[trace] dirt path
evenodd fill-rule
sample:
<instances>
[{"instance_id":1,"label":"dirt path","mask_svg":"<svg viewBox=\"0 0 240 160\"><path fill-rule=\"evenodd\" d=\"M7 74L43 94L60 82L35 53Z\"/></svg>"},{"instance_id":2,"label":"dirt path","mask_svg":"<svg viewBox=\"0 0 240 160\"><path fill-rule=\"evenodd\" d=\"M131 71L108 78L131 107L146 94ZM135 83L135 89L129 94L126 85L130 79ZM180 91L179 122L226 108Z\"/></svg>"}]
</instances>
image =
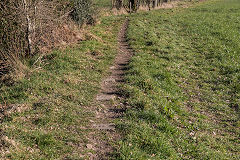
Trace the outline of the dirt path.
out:
<instances>
[{"instance_id":1,"label":"dirt path","mask_svg":"<svg viewBox=\"0 0 240 160\"><path fill-rule=\"evenodd\" d=\"M126 40L126 33L129 21L128 19L127 19L122 26L118 36L118 41L119 49L118 54L115 59L114 63L110 68L109 72L111 73L110 76L106 77L102 82L101 87L101 91L97 96L96 100L99 101L103 102L101 103L108 106L109 104L108 102L118 98L119 94L117 86L118 84L123 82L124 81L124 77L125 71L126 71L130 60L133 54Z\"/></svg>"},{"instance_id":2,"label":"dirt path","mask_svg":"<svg viewBox=\"0 0 240 160\"><path fill-rule=\"evenodd\" d=\"M94 154L90 155L90 159L108 159L109 155L114 151L114 147L109 143L117 141L120 137L119 133L116 132L114 123L112 122L117 118L121 118L122 114L126 109L125 105L120 102L123 97L121 97L118 86L119 84L124 83L124 75L128 69L128 65L130 60L133 55L133 52L129 46L126 37L127 28L129 23L129 19L126 19L122 26L120 31L118 35L118 47L119 45L118 53L115 59L113 65L109 69L109 75L102 81L101 85L101 89L99 93L96 98L96 102L98 105L96 113L96 118L92 124L92 128L99 131L99 133L94 132L89 140L91 143L87 147L97 152ZM105 141L102 140L105 139Z\"/></svg>"}]
</instances>

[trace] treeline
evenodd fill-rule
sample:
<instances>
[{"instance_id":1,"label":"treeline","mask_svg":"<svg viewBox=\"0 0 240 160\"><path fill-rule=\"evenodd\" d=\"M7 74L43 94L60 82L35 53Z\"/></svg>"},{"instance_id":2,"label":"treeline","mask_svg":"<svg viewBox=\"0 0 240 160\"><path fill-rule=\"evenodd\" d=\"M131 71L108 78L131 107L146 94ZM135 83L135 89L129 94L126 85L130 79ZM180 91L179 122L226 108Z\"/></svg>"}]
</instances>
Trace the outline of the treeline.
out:
<instances>
[{"instance_id":1,"label":"treeline","mask_svg":"<svg viewBox=\"0 0 240 160\"><path fill-rule=\"evenodd\" d=\"M0 3L0 77L7 73L11 71L21 70L23 65L24 60L33 56L37 53L44 53L59 45L63 42L71 41L76 35L71 28L71 24L70 23L74 22L81 26L85 23L94 23L93 13L92 2L91 0L2 0Z\"/></svg>"},{"instance_id":2,"label":"treeline","mask_svg":"<svg viewBox=\"0 0 240 160\"><path fill-rule=\"evenodd\" d=\"M173 0L111 0L112 4L112 8L120 9L124 8L127 12L131 13L132 12L136 12L141 6L143 7L147 7L149 11L150 10L152 9L150 8L155 8L162 5L163 3L168 2L175 1Z\"/></svg>"}]
</instances>

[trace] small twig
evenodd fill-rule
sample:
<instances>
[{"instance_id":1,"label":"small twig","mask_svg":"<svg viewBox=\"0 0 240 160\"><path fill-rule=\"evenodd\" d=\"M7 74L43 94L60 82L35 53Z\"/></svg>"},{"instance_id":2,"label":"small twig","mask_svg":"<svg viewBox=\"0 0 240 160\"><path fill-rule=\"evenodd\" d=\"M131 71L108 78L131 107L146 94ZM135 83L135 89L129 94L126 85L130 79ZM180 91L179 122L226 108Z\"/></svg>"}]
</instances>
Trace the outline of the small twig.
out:
<instances>
[{"instance_id":1,"label":"small twig","mask_svg":"<svg viewBox=\"0 0 240 160\"><path fill-rule=\"evenodd\" d=\"M4 106L7 106L7 104L3 96L1 95L2 98L5 104Z\"/></svg>"},{"instance_id":2,"label":"small twig","mask_svg":"<svg viewBox=\"0 0 240 160\"><path fill-rule=\"evenodd\" d=\"M74 11L72 10L70 10L70 11L66 13L60 17L59 18L59 19L63 19L65 17L69 16L70 13Z\"/></svg>"},{"instance_id":3,"label":"small twig","mask_svg":"<svg viewBox=\"0 0 240 160\"><path fill-rule=\"evenodd\" d=\"M43 54L40 56L39 57L33 64L33 66L41 59L43 59L41 58L45 55Z\"/></svg>"}]
</instances>

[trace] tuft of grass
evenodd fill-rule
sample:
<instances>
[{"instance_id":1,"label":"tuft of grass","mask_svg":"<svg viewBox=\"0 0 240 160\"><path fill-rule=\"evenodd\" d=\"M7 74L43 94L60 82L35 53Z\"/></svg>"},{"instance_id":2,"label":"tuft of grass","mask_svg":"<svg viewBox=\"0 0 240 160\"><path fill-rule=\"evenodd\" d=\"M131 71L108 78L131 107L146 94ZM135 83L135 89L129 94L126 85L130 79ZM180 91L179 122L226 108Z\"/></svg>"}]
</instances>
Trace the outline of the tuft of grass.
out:
<instances>
[{"instance_id":1,"label":"tuft of grass","mask_svg":"<svg viewBox=\"0 0 240 160\"><path fill-rule=\"evenodd\" d=\"M94 3L98 8L102 9L106 8L110 9L112 4L111 5L111 1L107 0L93 0Z\"/></svg>"},{"instance_id":2,"label":"tuft of grass","mask_svg":"<svg viewBox=\"0 0 240 160\"><path fill-rule=\"evenodd\" d=\"M29 66L32 73L10 85L0 84L0 105L15 106L23 106L16 109L17 111L12 112L1 117L0 130L5 138L1 138L0 142L3 147L0 147L1 150L0 159L85 159L89 158L89 153L94 152L86 147L89 141L88 134L93 131L89 127L89 120L94 117L95 112L90 109L95 96L99 89L100 81L106 74L106 68L111 64L114 57L117 52L117 35L124 17L106 17L101 19L101 23L88 29L91 34L87 39L74 46L68 48L63 51L57 50L45 56L36 62L38 56L26 62ZM31 66L35 63L35 68Z\"/></svg>"},{"instance_id":3,"label":"tuft of grass","mask_svg":"<svg viewBox=\"0 0 240 160\"><path fill-rule=\"evenodd\" d=\"M239 89L240 78L239 65L240 52L239 29L240 3L236 0L216 0L200 3L188 8L180 8L160 10L136 14L132 14L128 31L128 35L129 43L136 53L131 62L126 79L126 84L122 86L123 93L127 98L126 103L132 107L127 110L123 121L118 122L118 128L123 133L123 138L120 142L119 154L118 159L240 159L239 137L240 133L239 126L240 87Z\"/></svg>"}]
</instances>

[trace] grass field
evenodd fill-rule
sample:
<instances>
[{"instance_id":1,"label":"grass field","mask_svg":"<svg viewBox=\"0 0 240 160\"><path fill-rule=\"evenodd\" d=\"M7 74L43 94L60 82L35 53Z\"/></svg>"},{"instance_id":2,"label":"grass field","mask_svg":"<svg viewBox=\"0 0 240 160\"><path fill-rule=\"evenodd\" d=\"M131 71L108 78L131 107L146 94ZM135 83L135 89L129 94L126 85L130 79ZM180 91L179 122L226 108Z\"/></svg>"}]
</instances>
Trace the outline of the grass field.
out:
<instances>
[{"instance_id":1,"label":"grass field","mask_svg":"<svg viewBox=\"0 0 240 160\"><path fill-rule=\"evenodd\" d=\"M102 77L106 75L106 69L111 63L117 51L117 35L123 20L121 17L106 17L101 19L101 23L88 29L90 34L86 34L86 40L81 42L62 51L57 50L45 56L32 67L30 67L36 61L37 57L29 62L29 72L26 77L17 81L10 85L0 84L0 101L2 105L6 104L12 107L5 113L5 117L1 117L0 130L0 150L6 148L0 152L0 159L87 159L88 153L93 151L85 146L89 142L88 135L91 130L88 125L90 119L94 117L94 112L90 107L99 89L99 84Z\"/></svg>"},{"instance_id":2,"label":"grass field","mask_svg":"<svg viewBox=\"0 0 240 160\"><path fill-rule=\"evenodd\" d=\"M131 159L135 160L160 159L240 159L240 116L239 112L240 98L240 10L240 0L210 0L199 3L195 3L188 8L163 9L147 12L142 11L129 15L130 23L127 36L130 44L135 53L126 76L126 83L121 85L122 93L126 98L124 103L129 106L121 121L116 120L117 127L123 138L113 146L120 146L111 159ZM89 134L96 134L100 140L102 135L89 127L90 121L94 120L93 101L100 88L100 83L103 77L107 75L107 69L112 62L117 52L117 35L124 20L124 16L115 16L101 17L104 15L111 15L109 0L94 0L95 5L99 10L100 21L95 26L87 28L86 40L64 50L57 50L45 56L35 64L38 56L26 62L28 74L23 78L9 84L0 83L0 159L89 159L89 152L94 154L94 150L87 147L91 138ZM1 107L6 105L10 107L3 114ZM109 141L106 136L101 139Z\"/></svg>"},{"instance_id":3,"label":"grass field","mask_svg":"<svg viewBox=\"0 0 240 160\"><path fill-rule=\"evenodd\" d=\"M131 63L126 80L126 84L122 86L123 92L127 98L126 102L132 107L127 111L123 122L118 122L118 127L124 136L122 142L120 140L119 159L240 159L240 146L239 133L240 123L239 119L240 91L240 40L239 36L240 28L240 1L236 0L214 0L212 1L206 1L188 8L179 8L153 11L134 14L130 17L130 26L128 32L128 38L131 46L136 53Z\"/></svg>"}]
</instances>

